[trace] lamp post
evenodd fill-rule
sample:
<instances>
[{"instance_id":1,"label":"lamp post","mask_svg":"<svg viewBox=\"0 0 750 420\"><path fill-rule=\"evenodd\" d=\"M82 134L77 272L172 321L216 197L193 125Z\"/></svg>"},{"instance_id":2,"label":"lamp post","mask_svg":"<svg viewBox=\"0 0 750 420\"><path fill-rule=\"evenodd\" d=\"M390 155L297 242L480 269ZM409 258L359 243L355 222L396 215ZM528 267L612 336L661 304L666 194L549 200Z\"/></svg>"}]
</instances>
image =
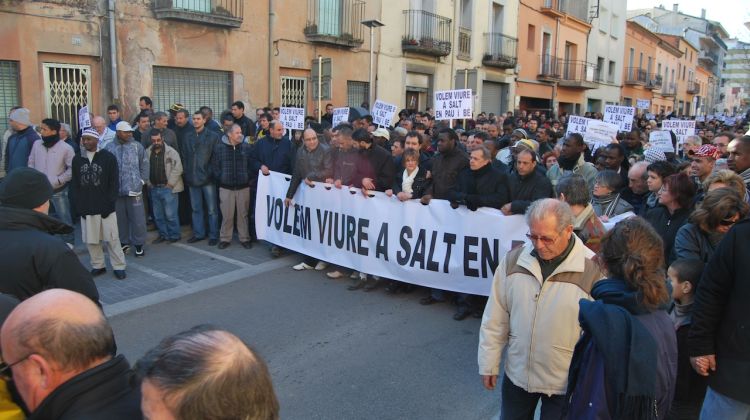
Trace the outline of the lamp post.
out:
<instances>
[{"instance_id":1,"label":"lamp post","mask_svg":"<svg viewBox=\"0 0 750 420\"><path fill-rule=\"evenodd\" d=\"M373 104L374 100L373 93L374 92L373 85L374 87L373 78L373 52L374 34L373 29L385 26L383 23L376 19L367 20L361 21L361 23L369 28L370 36L369 63L368 74L369 74L368 101L368 108L372 109Z\"/></svg>"}]
</instances>

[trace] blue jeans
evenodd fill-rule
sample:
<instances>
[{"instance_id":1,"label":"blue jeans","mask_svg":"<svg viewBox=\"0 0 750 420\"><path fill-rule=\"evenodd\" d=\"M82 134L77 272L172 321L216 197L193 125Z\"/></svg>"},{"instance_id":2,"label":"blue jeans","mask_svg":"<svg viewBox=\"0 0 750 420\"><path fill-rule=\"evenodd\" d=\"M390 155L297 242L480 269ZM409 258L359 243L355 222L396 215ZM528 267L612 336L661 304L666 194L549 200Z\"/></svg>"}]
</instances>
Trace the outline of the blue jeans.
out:
<instances>
[{"instance_id":1,"label":"blue jeans","mask_svg":"<svg viewBox=\"0 0 750 420\"><path fill-rule=\"evenodd\" d=\"M208 214L209 239L218 240L219 236L219 216L217 202L217 190L215 184L209 184L199 187L189 187L189 191L192 210L192 221L193 235L197 238L206 238L205 218L203 206L205 202Z\"/></svg>"},{"instance_id":2,"label":"blue jeans","mask_svg":"<svg viewBox=\"0 0 750 420\"><path fill-rule=\"evenodd\" d=\"M154 219L156 225L160 236L166 239L173 240L180 240L180 229L178 217L178 197L176 193L173 193L172 189L165 187L153 187L149 190L152 204Z\"/></svg>"},{"instance_id":3,"label":"blue jeans","mask_svg":"<svg viewBox=\"0 0 750 420\"><path fill-rule=\"evenodd\" d=\"M711 419L734 420L750 420L750 405L730 398L708 387L701 412L701 420Z\"/></svg>"},{"instance_id":4,"label":"blue jeans","mask_svg":"<svg viewBox=\"0 0 750 420\"><path fill-rule=\"evenodd\" d=\"M50 202L55 212L56 218L69 225L73 226L69 197L68 196L68 188L67 186L60 191L52 195ZM65 242L73 244L74 242L74 233L60 235Z\"/></svg>"},{"instance_id":5,"label":"blue jeans","mask_svg":"<svg viewBox=\"0 0 750 420\"><path fill-rule=\"evenodd\" d=\"M536 408L539 401L541 398L541 413L540 420L557 420L561 418L563 408L565 404L565 395L555 395L549 396L539 393L530 393L512 383L513 382L504 375L503 376L501 388L502 395L500 420L533 420Z\"/></svg>"}]
</instances>

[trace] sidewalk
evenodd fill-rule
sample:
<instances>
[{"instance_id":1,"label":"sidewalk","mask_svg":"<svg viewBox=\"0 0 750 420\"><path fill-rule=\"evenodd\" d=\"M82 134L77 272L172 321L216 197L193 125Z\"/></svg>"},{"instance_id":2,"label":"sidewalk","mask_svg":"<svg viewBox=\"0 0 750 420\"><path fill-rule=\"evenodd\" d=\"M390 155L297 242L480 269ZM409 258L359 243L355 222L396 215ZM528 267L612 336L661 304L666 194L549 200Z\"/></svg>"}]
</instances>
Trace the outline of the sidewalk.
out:
<instances>
[{"instance_id":1,"label":"sidewalk","mask_svg":"<svg viewBox=\"0 0 750 420\"><path fill-rule=\"evenodd\" d=\"M191 236L191 228L183 227L181 241L173 244L166 242L156 245L150 243L159 236L156 231L148 231L144 256L136 258L132 248L126 257L127 265L127 278L119 281L115 278L107 257L107 273L94 277L105 313L110 316L136 309L163 301L259 274L293 264L293 259L286 257L272 259L268 248L262 243L255 242L250 250L246 250L235 240L228 249L220 250L215 246L208 246L208 241L204 240L190 245L185 240ZM85 246L80 239L80 229L77 227L75 252L85 267L90 270L90 260Z\"/></svg>"}]
</instances>

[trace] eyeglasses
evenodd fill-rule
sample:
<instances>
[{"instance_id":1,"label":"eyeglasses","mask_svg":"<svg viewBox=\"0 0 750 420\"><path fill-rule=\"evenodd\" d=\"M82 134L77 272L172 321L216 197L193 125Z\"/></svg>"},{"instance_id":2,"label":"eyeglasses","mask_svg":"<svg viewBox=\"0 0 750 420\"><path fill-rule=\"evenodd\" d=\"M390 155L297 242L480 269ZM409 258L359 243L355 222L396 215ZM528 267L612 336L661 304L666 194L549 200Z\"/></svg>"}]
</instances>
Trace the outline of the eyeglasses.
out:
<instances>
[{"instance_id":1,"label":"eyeglasses","mask_svg":"<svg viewBox=\"0 0 750 420\"><path fill-rule=\"evenodd\" d=\"M528 232L525 236L532 242L532 244L538 241L540 241L544 244L546 245L550 245L554 243L559 237L559 233L557 237L553 238L542 236L533 235L529 233Z\"/></svg>"},{"instance_id":2,"label":"eyeglasses","mask_svg":"<svg viewBox=\"0 0 750 420\"><path fill-rule=\"evenodd\" d=\"M11 368L25 361L35 353L29 353L29 354L17 361L9 364L4 361L0 363L0 379L7 381L12 380L12 373Z\"/></svg>"}]
</instances>

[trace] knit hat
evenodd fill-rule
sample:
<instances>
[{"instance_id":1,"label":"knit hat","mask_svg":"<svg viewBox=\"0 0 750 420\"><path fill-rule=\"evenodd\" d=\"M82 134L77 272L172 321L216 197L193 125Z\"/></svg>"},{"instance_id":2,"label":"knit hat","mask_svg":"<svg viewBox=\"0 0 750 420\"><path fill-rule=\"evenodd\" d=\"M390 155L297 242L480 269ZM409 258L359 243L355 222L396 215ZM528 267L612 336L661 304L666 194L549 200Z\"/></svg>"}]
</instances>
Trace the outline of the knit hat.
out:
<instances>
[{"instance_id":1,"label":"knit hat","mask_svg":"<svg viewBox=\"0 0 750 420\"><path fill-rule=\"evenodd\" d=\"M650 164L659 161L667 161L666 157L663 151L653 147L652 147L645 150L645 155L644 160Z\"/></svg>"},{"instance_id":2,"label":"knit hat","mask_svg":"<svg viewBox=\"0 0 750 420\"><path fill-rule=\"evenodd\" d=\"M50 199L53 194L53 189L48 179L43 173L32 168L22 167L15 169L8 173L4 180L0 185L0 202L3 206L19 208L32 209L39 207Z\"/></svg>"},{"instance_id":3,"label":"knit hat","mask_svg":"<svg viewBox=\"0 0 750 420\"><path fill-rule=\"evenodd\" d=\"M387 129L380 127L373 131L372 134L373 137L381 137L387 139L385 140L390 140L390 134Z\"/></svg>"},{"instance_id":4,"label":"knit hat","mask_svg":"<svg viewBox=\"0 0 750 420\"><path fill-rule=\"evenodd\" d=\"M528 139L524 138L517 141L514 147L519 148L519 147L528 149L529 150L533 151L536 153L538 150L538 143L533 140Z\"/></svg>"},{"instance_id":5,"label":"knit hat","mask_svg":"<svg viewBox=\"0 0 750 420\"><path fill-rule=\"evenodd\" d=\"M721 155L717 147L713 145L707 144L702 146L696 151L689 150L688 155L692 157L707 157L715 159L719 158Z\"/></svg>"},{"instance_id":6,"label":"knit hat","mask_svg":"<svg viewBox=\"0 0 750 420\"><path fill-rule=\"evenodd\" d=\"M516 128L518 129L513 130L512 134L516 134L517 133L521 135L523 139L528 139L528 134L526 130L521 128Z\"/></svg>"},{"instance_id":7,"label":"knit hat","mask_svg":"<svg viewBox=\"0 0 750 420\"><path fill-rule=\"evenodd\" d=\"M29 126L32 125L30 118L30 111L25 108L19 108L14 110L10 114L9 119L18 123Z\"/></svg>"},{"instance_id":8,"label":"knit hat","mask_svg":"<svg viewBox=\"0 0 750 420\"><path fill-rule=\"evenodd\" d=\"M88 128L84 129L81 135L81 137L93 137L98 139L99 138L99 134L95 129L91 128Z\"/></svg>"}]
</instances>

